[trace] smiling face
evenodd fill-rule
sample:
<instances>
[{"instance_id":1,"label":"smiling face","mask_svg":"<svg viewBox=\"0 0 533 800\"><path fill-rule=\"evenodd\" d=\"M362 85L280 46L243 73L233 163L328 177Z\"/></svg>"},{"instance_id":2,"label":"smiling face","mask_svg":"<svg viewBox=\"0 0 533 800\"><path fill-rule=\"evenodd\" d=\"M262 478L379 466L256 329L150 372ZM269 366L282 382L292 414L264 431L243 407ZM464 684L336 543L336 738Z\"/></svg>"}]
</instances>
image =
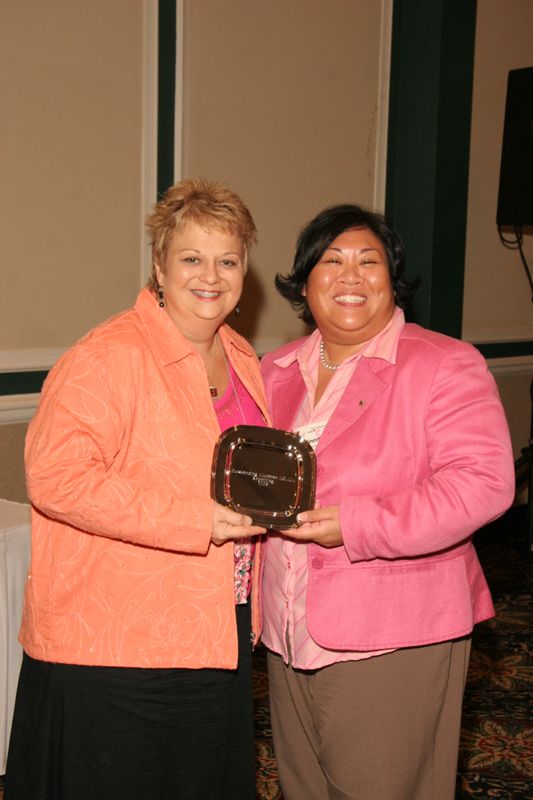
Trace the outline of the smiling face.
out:
<instances>
[{"instance_id":1,"label":"smiling face","mask_svg":"<svg viewBox=\"0 0 533 800\"><path fill-rule=\"evenodd\" d=\"M344 357L356 352L362 344L380 332L388 323L394 313L394 296L385 248L380 241L368 228L347 229L333 241L310 272L303 293L318 327L332 356L336 348L340 348L338 355Z\"/></svg>"},{"instance_id":2,"label":"smiling face","mask_svg":"<svg viewBox=\"0 0 533 800\"><path fill-rule=\"evenodd\" d=\"M193 342L214 334L219 326L236 305L241 295L245 268L245 259L243 247L239 238L233 234L213 229L206 229L194 222L188 222L182 229L175 232L170 242L162 265L155 265L156 276L164 294L165 309L180 331Z\"/></svg>"}]
</instances>

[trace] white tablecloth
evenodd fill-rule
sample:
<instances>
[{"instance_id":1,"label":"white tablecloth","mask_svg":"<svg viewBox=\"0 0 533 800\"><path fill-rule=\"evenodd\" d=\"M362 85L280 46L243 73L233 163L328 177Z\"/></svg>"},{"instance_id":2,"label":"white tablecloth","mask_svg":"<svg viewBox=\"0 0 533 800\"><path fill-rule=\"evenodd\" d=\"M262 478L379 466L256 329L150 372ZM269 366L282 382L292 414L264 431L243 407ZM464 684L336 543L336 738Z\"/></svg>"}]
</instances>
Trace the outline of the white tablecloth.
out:
<instances>
[{"instance_id":1,"label":"white tablecloth","mask_svg":"<svg viewBox=\"0 0 533 800\"><path fill-rule=\"evenodd\" d=\"M5 774L7 751L16 691L22 656L22 649L17 639L22 611L24 588L29 564L31 536L30 515L30 506L0 499L0 775Z\"/></svg>"}]
</instances>

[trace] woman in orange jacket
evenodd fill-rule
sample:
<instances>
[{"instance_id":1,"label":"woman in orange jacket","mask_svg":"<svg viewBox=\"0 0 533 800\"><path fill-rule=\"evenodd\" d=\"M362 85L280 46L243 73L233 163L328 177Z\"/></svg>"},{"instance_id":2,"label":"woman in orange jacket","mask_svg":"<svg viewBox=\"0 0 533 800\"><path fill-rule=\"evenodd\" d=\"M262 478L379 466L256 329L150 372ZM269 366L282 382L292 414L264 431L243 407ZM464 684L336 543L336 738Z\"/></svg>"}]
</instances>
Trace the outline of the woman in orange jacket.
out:
<instances>
[{"instance_id":1,"label":"woman in orange jacket","mask_svg":"<svg viewBox=\"0 0 533 800\"><path fill-rule=\"evenodd\" d=\"M152 277L131 308L92 330L60 359L45 383L38 411L29 428L26 450L27 486L32 505L32 559L20 637L24 651L6 775L5 800L117 800L121 798L254 798L250 641L258 634L257 572L259 547L250 538L263 531L248 518L210 500L210 470L213 448L221 430L238 423L265 424L268 416L257 359L249 345L223 322L239 303L249 251L256 233L252 217L240 198L220 183L188 179L172 187L148 217L153 257Z\"/></svg>"}]
</instances>

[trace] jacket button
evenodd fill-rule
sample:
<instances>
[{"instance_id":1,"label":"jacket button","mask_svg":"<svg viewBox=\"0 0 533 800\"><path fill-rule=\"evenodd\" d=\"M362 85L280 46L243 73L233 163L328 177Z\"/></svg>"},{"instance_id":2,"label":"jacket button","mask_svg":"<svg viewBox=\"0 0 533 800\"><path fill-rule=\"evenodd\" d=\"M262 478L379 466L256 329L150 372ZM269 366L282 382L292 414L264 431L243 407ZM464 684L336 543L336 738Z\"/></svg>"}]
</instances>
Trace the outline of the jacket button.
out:
<instances>
[{"instance_id":1,"label":"jacket button","mask_svg":"<svg viewBox=\"0 0 533 800\"><path fill-rule=\"evenodd\" d=\"M322 558L316 557L312 559L311 564L314 569L322 569L324 565L324 562Z\"/></svg>"},{"instance_id":2,"label":"jacket button","mask_svg":"<svg viewBox=\"0 0 533 800\"><path fill-rule=\"evenodd\" d=\"M321 475L324 471L324 467L323 466L319 464L316 468L316 473L317 475Z\"/></svg>"}]
</instances>

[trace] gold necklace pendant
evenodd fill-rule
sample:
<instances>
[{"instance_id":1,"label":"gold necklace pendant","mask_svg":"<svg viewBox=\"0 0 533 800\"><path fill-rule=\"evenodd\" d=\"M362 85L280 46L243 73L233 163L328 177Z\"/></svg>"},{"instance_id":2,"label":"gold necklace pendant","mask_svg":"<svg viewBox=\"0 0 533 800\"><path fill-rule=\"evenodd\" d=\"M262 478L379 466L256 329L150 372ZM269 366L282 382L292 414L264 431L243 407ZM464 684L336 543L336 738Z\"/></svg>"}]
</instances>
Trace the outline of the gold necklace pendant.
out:
<instances>
[{"instance_id":1,"label":"gold necklace pendant","mask_svg":"<svg viewBox=\"0 0 533 800\"><path fill-rule=\"evenodd\" d=\"M218 396L218 390L215 382L217 380L216 376L217 372L216 367L218 340L218 336L215 334L214 346L209 363L205 363L211 399L216 399Z\"/></svg>"}]
</instances>

